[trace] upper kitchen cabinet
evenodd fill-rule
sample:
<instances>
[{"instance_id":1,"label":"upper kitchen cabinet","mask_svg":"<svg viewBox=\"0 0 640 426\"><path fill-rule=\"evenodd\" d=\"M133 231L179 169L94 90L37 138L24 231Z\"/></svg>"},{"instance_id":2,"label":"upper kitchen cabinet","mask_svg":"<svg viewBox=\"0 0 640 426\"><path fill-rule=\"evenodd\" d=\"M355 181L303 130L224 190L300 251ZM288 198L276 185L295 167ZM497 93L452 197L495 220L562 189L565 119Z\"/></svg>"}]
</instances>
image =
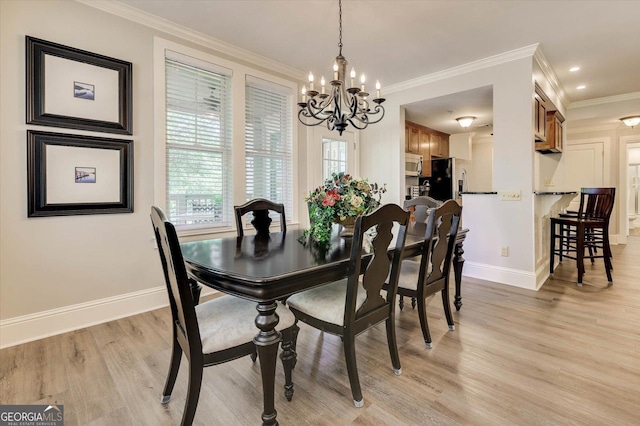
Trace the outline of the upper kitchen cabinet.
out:
<instances>
[{"instance_id":1,"label":"upper kitchen cabinet","mask_svg":"<svg viewBox=\"0 0 640 426\"><path fill-rule=\"evenodd\" d=\"M536 143L541 142L545 142L547 137L547 128L546 123L548 99L540 87L536 83L535 87L534 102L534 125L533 130Z\"/></svg>"},{"instance_id":2,"label":"upper kitchen cabinet","mask_svg":"<svg viewBox=\"0 0 640 426\"><path fill-rule=\"evenodd\" d=\"M558 153L562 152L563 146L563 123L565 119L559 111L548 111L546 114L546 141L542 142L536 143L536 150L542 153Z\"/></svg>"},{"instance_id":3,"label":"upper kitchen cabinet","mask_svg":"<svg viewBox=\"0 0 640 426\"><path fill-rule=\"evenodd\" d=\"M534 98L534 125L535 147L536 151L544 154L549 153L558 153L562 152L564 135L563 132L563 123L565 119L536 83Z\"/></svg>"},{"instance_id":4,"label":"upper kitchen cabinet","mask_svg":"<svg viewBox=\"0 0 640 426\"><path fill-rule=\"evenodd\" d=\"M431 157L446 158L449 156L449 135L444 134L440 133L431 133Z\"/></svg>"},{"instance_id":5,"label":"upper kitchen cabinet","mask_svg":"<svg viewBox=\"0 0 640 426\"><path fill-rule=\"evenodd\" d=\"M428 132L424 128L420 128L419 131L420 149L420 153L423 158L423 163L421 177L431 177L431 151L430 136Z\"/></svg>"},{"instance_id":6,"label":"upper kitchen cabinet","mask_svg":"<svg viewBox=\"0 0 640 426\"><path fill-rule=\"evenodd\" d=\"M420 143L420 139L419 128L416 127L407 122L405 126L405 152L416 154L421 154Z\"/></svg>"}]
</instances>

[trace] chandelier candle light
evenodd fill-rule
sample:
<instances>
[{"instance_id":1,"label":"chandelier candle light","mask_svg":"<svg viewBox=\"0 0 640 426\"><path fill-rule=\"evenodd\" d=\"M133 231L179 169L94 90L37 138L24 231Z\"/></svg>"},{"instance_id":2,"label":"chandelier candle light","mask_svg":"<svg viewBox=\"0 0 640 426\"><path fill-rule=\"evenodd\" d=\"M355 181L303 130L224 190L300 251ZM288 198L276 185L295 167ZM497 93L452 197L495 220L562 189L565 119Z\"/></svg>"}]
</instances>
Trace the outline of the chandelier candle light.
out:
<instances>
[{"instance_id":1,"label":"chandelier candle light","mask_svg":"<svg viewBox=\"0 0 640 426\"><path fill-rule=\"evenodd\" d=\"M346 59L342 54L342 0L339 0L339 53L333 65L333 80L329 82L330 88L328 94L324 75L320 81L320 93L315 89L313 73L309 72L309 90L303 85L302 92L302 100L297 104L300 108L298 116L301 123L308 126L316 126L326 122L328 130L337 130L341 134L349 124L360 130L365 129L368 125L378 123L384 116L384 108L381 104L386 100L380 97L380 83L376 80L376 97L372 100L375 105L372 110L368 100L369 94L365 89L365 74L361 75L359 88L355 84L356 73L353 67L350 73L350 84L348 88L346 82L346 71L348 63ZM373 115L376 120L370 120Z\"/></svg>"}]
</instances>

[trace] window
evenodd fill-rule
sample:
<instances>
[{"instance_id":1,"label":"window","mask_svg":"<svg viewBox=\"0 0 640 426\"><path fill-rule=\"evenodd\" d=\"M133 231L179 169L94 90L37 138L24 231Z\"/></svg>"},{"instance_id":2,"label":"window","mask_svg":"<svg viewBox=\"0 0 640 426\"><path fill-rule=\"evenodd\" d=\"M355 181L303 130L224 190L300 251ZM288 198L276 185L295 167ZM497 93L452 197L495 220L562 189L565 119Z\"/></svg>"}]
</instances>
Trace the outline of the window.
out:
<instances>
[{"instance_id":1,"label":"window","mask_svg":"<svg viewBox=\"0 0 640 426\"><path fill-rule=\"evenodd\" d=\"M231 76L208 70L167 58L166 63L166 141L167 171L166 176L167 204L166 209L169 220L177 225L189 225L202 224L224 226L229 225L232 201L230 192L231 160Z\"/></svg>"},{"instance_id":2,"label":"window","mask_svg":"<svg viewBox=\"0 0 640 426\"><path fill-rule=\"evenodd\" d=\"M291 212L293 207L292 196L292 130L291 91L286 87L281 86L247 75L245 91L245 157L246 201L256 198L265 198L272 201L284 204L286 212Z\"/></svg>"},{"instance_id":3,"label":"window","mask_svg":"<svg viewBox=\"0 0 640 426\"><path fill-rule=\"evenodd\" d=\"M170 221L175 224L181 235L190 235L233 232L235 222L233 206L245 203L248 199L261 197L285 204L287 220L297 222L296 200L297 183L296 144L294 100L298 76L282 78L237 62L155 37L154 42L154 117L156 125L154 167L154 204L162 206Z\"/></svg>"},{"instance_id":4,"label":"window","mask_svg":"<svg viewBox=\"0 0 640 426\"><path fill-rule=\"evenodd\" d=\"M323 179L325 180L331 177L332 173L347 172L347 142L343 140L336 140L324 137L322 139L322 157Z\"/></svg>"}]
</instances>

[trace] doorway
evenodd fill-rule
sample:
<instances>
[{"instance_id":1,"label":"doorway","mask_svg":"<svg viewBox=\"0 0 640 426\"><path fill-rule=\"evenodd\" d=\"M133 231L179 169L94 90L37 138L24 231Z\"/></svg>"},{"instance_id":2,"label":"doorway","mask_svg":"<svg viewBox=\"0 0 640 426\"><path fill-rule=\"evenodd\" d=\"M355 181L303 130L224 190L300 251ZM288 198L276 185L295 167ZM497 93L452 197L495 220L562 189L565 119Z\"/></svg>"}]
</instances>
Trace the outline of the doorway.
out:
<instances>
[{"instance_id":1,"label":"doorway","mask_svg":"<svg viewBox=\"0 0 640 426\"><path fill-rule=\"evenodd\" d=\"M344 172L358 177L359 170L358 165L358 145L356 136L353 132L345 131L340 135L336 132L320 127L315 127L313 133L313 138L311 146L311 151L312 165L310 172L310 182L312 187L320 186L333 173Z\"/></svg>"},{"instance_id":2,"label":"doorway","mask_svg":"<svg viewBox=\"0 0 640 426\"><path fill-rule=\"evenodd\" d=\"M578 190L584 187L602 187L607 186L605 182L605 165L609 163L605 161L605 141L600 139L577 141L566 145L564 152L566 168L566 186L572 190ZM568 208L569 210L578 211L580 198L579 195L573 199Z\"/></svg>"},{"instance_id":3,"label":"doorway","mask_svg":"<svg viewBox=\"0 0 640 426\"><path fill-rule=\"evenodd\" d=\"M636 224L640 223L637 216L633 224L630 223L629 216L631 209L635 207L635 191L633 187L632 173L636 169L629 166L630 164L640 162L635 156L636 149L640 149L640 135L633 135L620 137L619 154L619 184L620 198L618 217L619 217L620 229L618 242L626 245L628 236L640 234L640 228L636 228ZM637 179L634 184L639 184Z\"/></svg>"}]
</instances>

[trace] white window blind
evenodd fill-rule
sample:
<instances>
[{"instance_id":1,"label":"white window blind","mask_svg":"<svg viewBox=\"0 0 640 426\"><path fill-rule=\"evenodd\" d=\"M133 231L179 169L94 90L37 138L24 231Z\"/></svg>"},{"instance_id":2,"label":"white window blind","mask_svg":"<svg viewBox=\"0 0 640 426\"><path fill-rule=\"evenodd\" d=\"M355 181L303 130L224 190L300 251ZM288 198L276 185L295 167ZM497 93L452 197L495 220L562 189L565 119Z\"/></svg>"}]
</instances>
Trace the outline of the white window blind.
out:
<instances>
[{"instance_id":1,"label":"white window blind","mask_svg":"<svg viewBox=\"0 0 640 426\"><path fill-rule=\"evenodd\" d=\"M292 217L293 197L292 131L293 131L291 103L291 89L248 76L246 81L245 98L245 137L246 179L246 199L263 198L276 202L284 204L287 218Z\"/></svg>"},{"instance_id":2,"label":"white window blind","mask_svg":"<svg viewBox=\"0 0 640 426\"><path fill-rule=\"evenodd\" d=\"M200 64L166 58L166 175L167 215L170 221L178 225L230 226L232 221L231 139L232 141L231 75L207 69Z\"/></svg>"}]
</instances>

